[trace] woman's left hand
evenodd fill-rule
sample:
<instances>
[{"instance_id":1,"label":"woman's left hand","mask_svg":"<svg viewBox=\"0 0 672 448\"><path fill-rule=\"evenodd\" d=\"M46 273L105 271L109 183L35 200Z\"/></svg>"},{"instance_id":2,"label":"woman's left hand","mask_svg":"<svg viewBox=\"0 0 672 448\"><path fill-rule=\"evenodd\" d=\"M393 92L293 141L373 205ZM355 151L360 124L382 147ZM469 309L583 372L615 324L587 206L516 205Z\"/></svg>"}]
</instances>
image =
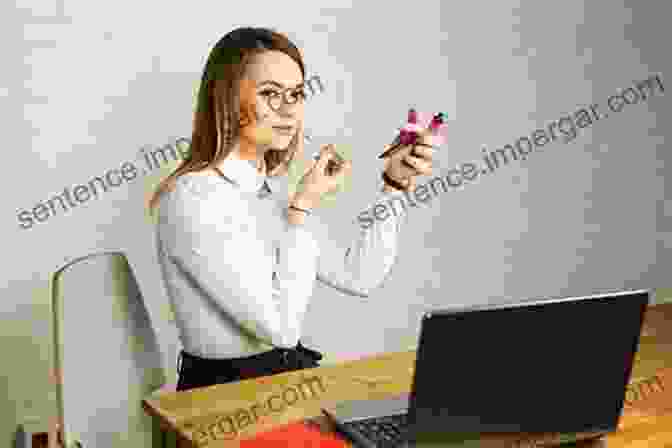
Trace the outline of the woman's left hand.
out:
<instances>
[{"instance_id":1,"label":"woman's left hand","mask_svg":"<svg viewBox=\"0 0 672 448\"><path fill-rule=\"evenodd\" d=\"M399 183L407 186L407 190L415 189L417 175L431 175L433 156L436 150L432 146L432 141L435 136L428 130L424 130L419 136L415 144L406 145L404 148L399 148L398 152L386 158L384 170L388 176Z\"/></svg>"}]
</instances>

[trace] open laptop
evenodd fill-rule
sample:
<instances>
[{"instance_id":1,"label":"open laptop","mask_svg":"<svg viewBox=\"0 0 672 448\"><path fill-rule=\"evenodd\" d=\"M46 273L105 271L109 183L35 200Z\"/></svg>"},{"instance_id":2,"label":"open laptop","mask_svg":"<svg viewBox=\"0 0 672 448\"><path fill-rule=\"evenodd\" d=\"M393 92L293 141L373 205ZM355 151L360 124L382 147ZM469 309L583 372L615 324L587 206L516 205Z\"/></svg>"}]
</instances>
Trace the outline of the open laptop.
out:
<instances>
[{"instance_id":1,"label":"open laptop","mask_svg":"<svg viewBox=\"0 0 672 448\"><path fill-rule=\"evenodd\" d=\"M323 411L334 422L336 427L360 447L427 447L516 446L526 440L529 446L547 446L601 436L617 429L650 294L647 289L571 298L526 301L513 304L481 306L456 310L441 310L423 315L411 394L384 400L344 402Z\"/></svg>"}]
</instances>

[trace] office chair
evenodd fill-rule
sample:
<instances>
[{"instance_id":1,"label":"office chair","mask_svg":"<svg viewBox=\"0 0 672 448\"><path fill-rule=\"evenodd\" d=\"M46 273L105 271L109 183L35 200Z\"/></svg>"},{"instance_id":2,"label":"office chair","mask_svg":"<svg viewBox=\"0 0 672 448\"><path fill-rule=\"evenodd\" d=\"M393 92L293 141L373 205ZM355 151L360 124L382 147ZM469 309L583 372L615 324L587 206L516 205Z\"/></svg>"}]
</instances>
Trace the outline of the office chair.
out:
<instances>
[{"instance_id":1,"label":"office chair","mask_svg":"<svg viewBox=\"0 0 672 448\"><path fill-rule=\"evenodd\" d=\"M52 296L54 335L54 361L59 425L65 448L161 447L165 442L165 434L161 429L157 420L146 414L142 408L141 400L160 388L166 383L159 347L135 277L124 254L119 252L104 252L81 257L60 268L52 277Z\"/></svg>"}]
</instances>

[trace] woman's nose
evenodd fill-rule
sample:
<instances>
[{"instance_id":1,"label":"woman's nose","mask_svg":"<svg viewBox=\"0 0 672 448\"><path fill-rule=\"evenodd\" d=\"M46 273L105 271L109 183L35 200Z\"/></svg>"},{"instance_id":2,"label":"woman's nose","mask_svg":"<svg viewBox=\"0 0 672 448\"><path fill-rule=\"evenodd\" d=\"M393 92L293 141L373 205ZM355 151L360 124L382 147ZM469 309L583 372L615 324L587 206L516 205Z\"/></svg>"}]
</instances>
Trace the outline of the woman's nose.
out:
<instances>
[{"instance_id":1,"label":"woman's nose","mask_svg":"<svg viewBox=\"0 0 672 448\"><path fill-rule=\"evenodd\" d=\"M297 109L296 104L288 104L284 101L283 103L280 107L276 112L277 114L282 116L285 117L293 117L297 114Z\"/></svg>"}]
</instances>

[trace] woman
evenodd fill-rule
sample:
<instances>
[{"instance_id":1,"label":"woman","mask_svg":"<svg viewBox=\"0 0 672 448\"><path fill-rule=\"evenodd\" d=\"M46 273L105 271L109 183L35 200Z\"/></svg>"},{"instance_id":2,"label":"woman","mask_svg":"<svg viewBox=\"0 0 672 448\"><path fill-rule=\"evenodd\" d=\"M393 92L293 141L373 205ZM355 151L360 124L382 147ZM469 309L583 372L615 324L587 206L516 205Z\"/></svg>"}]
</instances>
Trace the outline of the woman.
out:
<instances>
[{"instance_id":1,"label":"woman","mask_svg":"<svg viewBox=\"0 0 672 448\"><path fill-rule=\"evenodd\" d=\"M149 206L159 208L157 243L163 277L171 300L184 350L180 353L178 391L317 366L322 354L300 345L302 321L316 279L349 294L364 296L383 281L395 259L401 212L362 231L349 248L340 248L321 233L314 213L323 195L333 192L343 176L350 172L351 163L337 159L332 146L323 147L319 158L303 176L291 198L287 188L287 165L302 154L305 68L299 51L286 37L268 28L238 28L222 38L212 49L204 70L198 97L189 157L161 184ZM385 162L385 184L378 199L387 201L413 187L416 174L430 174L432 148L419 147L406 149Z\"/></svg>"}]
</instances>

